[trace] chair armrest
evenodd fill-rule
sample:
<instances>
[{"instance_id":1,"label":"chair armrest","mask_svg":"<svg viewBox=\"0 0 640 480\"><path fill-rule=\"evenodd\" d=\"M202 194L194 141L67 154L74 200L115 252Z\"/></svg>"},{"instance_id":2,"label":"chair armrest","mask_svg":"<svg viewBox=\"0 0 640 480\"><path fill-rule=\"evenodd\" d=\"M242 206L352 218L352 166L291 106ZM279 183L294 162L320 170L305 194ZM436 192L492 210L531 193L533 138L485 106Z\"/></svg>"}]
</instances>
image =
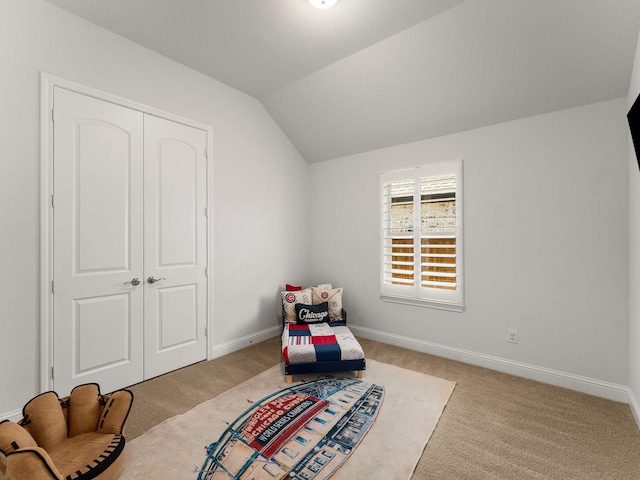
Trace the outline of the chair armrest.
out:
<instances>
[{"instance_id":1,"label":"chair armrest","mask_svg":"<svg viewBox=\"0 0 640 480\"><path fill-rule=\"evenodd\" d=\"M27 448L14 451L8 454L6 459L7 463L7 470L6 477L15 480L64 480L64 478L55 466L47 452L43 449L39 447Z\"/></svg>"},{"instance_id":2,"label":"chair armrest","mask_svg":"<svg viewBox=\"0 0 640 480\"><path fill-rule=\"evenodd\" d=\"M104 396L106 403L98 424L97 433L118 434L123 434L125 424L132 406L133 398L133 393L129 390L120 390L108 395Z\"/></svg>"},{"instance_id":3,"label":"chair armrest","mask_svg":"<svg viewBox=\"0 0 640 480\"><path fill-rule=\"evenodd\" d=\"M38 446L36 442L28 431L16 423L6 420L0 423L0 451L4 452L6 455L13 451L21 448L34 447Z\"/></svg>"},{"instance_id":4,"label":"chair armrest","mask_svg":"<svg viewBox=\"0 0 640 480\"><path fill-rule=\"evenodd\" d=\"M1 422L0 423L0 478L4 478L7 467L6 456L13 452L22 448L28 448L37 447L37 443L30 434L30 433L21 426L11 421L6 420Z\"/></svg>"}]
</instances>

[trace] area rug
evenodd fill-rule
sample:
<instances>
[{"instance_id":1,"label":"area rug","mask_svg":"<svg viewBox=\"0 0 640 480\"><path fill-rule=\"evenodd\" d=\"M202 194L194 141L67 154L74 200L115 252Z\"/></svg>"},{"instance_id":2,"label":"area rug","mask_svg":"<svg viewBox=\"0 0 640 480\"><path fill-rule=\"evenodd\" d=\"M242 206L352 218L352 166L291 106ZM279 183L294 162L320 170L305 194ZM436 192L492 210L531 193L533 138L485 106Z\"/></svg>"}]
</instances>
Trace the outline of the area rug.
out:
<instances>
[{"instance_id":1,"label":"area rug","mask_svg":"<svg viewBox=\"0 0 640 480\"><path fill-rule=\"evenodd\" d=\"M410 478L455 386L452 382L368 359L363 381L383 387L384 397L374 423L353 453L331 477L332 480L352 480L356 478L395 480L406 480ZM290 387L285 382L281 366L276 366L213 399L199 405L186 413L167 420L126 445L122 479L156 479L160 478L197 479L207 456L207 450L213 442L217 442L234 421L256 403L275 392ZM317 376L303 376L294 378L315 381ZM348 374L336 374L336 377L348 377Z\"/></svg>"}]
</instances>

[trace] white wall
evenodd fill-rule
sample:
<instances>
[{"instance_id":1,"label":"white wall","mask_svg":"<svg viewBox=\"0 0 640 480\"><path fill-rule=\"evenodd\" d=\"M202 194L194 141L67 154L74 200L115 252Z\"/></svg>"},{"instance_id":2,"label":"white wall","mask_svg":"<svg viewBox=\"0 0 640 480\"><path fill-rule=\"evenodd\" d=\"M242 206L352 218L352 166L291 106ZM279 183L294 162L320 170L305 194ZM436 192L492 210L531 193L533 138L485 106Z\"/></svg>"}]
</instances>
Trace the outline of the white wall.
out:
<instances>
[{"instance_id":1,"label":"white wall","mask_svg":"<svg viewBox=\"0 0 640 480\"><path fill-rule=\"evenodd\" d=\"M345 288L345 308L360 334L525 375L576 388L596 382L596 393L618 398L627 396L628 368L628 277L626 100L618 99L423 141L401 145L311 165L310 236L312 282L330 281ZM379 227L378 196L379 172L460 158L464 160L465 217L464 221L466 312L456 313L379 301ZM519 344L506 343L507 328L519 329Z\"/></svg>"},{"instance_id":2,"label":"white wall","mask_svg":"<svg viewBox=\"0 0 640 480\"><path fill-rule=\"evenodd\" d=\"M629 173L629 290L629 385L631 392L631 406L638 424L640 427L640 172L633 145L629 143L628 167ZM629 109L640 93L640 39L639 37L629 91L628 104Z\"/></svg>"},{"instance_id":3,"label":"white wall","mask_svg":"<svg viewBox=\"0 0 640 480\"><path fill-rule=\"evenodd\" d=\"M640 286L640 184L638 168L626 150L625 100L612 101L357 155L308 167L258 101L39 0L0 0L0 163L0 361L4 388L0 392L0 418L17 410L39 390L39 204L40 180L39 83L41 70L211 125L214 131L214 249L213 333L214 353L240 347L247 338L275 326L279 287L284 283L330 282L346 287L345 302L351 321L365 333L381 333L388 341L410 339L418 348L440 346L440 354L466 352L547 369L615 385L630 385L636 399L640 397L640 302L628 294L627 277L634 293ZM378 295L378 171L462 157L465 163L466 312L459 314L379 302ZM637 57L629 98L640 90L640 61ZM630 172L630 249L627 234L627 166ZM519 328L520 340L516 346L505 341L507 328ZM631 342L628 338L627 307L631 312Z\"/></svg>"},{"instance_id":4,"label":"white wall","mask_svg":"<svg viewBox=\"0 0 640 480\"><path fill-rule=\"evenodd\" d=\"M293 222L304 225L307 209L308 166L262 106L257 100L39 0L0 0L0 146L0 269L0 361L3 387L0 391L0 418L14 412L38 392L39 384L40 170L39 92L41 71L46 72L211 125L214 133L214 245L213 336L214 354L243 346L251 335L277 327L276 313L279 289L286 281L305 282L308 269L306 228L286 228Z\"/></svg>"}]
</instances>

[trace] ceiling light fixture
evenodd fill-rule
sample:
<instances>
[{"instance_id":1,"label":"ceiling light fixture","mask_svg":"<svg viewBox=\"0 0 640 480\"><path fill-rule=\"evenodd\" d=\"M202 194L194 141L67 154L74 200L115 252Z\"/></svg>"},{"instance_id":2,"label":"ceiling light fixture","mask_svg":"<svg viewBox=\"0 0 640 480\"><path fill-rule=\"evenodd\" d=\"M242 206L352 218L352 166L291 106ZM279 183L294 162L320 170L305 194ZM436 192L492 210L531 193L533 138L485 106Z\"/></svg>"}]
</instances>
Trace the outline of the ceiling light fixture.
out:
<instances>
[{"instance_id":1,"label":"ceiling light fixture","mask_svg":"<svg viewBox=\"0 0 640 480\"><path fill-rule=\"evenodd\" d=\"M337 3L337 0L309 0L310 3L315 7L321 9L327 9L331 7Z\"/></svg>"}]
</instances>

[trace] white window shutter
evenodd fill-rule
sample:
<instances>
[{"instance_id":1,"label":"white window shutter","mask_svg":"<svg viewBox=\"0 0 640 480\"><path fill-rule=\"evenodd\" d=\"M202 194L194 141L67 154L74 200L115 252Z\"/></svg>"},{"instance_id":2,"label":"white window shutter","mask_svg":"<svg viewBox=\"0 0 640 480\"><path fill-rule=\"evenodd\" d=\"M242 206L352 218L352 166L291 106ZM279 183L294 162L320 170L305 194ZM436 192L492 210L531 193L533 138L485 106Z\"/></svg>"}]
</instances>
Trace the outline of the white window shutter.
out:
<instances>
[{"instance_id":1,"label":"white window shutter","mask_svg":"<svg viewBox=\"0 0 640 480\"><path fill-rule=\"evenodd\" d=\"M416 186L413 179L390 180L383 185L383 214L384 218L383 235L383 283L387 285L396 285L414 287L417 281L415 266L415 256L417 248L415 240L416 211L414 199Z\"/></svg>"},{"instance_id":2,"label":"white window shutter","mask_svg":"<svg viewBox=\"0 0 640 480\"><path fill-rule=\"evenodd\" d=\"M420 189L421 201L420 206L421 228L421 287L426 288L439 288L451 290L455 290L457 277L456 266L456 175L429 177L420 177Z\"/></svg>"},{"instance_id":3,"label":"white window shutter","mask_svg":"<svg viewBox=\"0 0 640 480\"><path fill-rule=\"evenodd\" d=\"M462 161L445 162L407 170L381 173L381 297L386 300L425 305L461 311L463 307L462 230Z\"/></svg>"}]
</instances>

